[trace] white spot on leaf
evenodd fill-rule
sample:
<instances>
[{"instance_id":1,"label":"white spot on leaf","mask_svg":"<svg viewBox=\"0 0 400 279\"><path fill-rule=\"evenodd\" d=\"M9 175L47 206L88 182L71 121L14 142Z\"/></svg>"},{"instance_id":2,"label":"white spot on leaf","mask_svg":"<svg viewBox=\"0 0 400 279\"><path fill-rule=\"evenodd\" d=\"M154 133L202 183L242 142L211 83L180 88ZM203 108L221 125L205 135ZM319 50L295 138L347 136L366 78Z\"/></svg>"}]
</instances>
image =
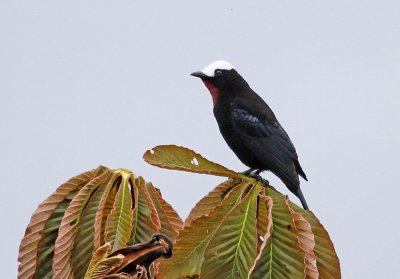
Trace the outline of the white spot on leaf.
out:
<instances>
[{"instance_id":1,"label":"white spot on leaf","mask_svg":"<svg viewBox=\"0 0 400 279\"><path fill-rule=\"evenodd\" d=\"M194 157L191 161L191 164L198 166L199 164L198 160Z\"/></svg>"}]
</instances>

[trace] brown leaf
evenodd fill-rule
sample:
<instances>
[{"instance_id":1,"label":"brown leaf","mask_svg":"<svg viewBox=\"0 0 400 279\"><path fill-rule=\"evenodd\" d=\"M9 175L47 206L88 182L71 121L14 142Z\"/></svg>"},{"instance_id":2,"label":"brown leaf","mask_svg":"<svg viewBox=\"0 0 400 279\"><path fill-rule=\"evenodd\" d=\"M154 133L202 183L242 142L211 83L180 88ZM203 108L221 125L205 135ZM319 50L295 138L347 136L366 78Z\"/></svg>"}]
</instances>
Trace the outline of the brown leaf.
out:
<instances>
[{"instance_id":1,"label":"brown leaf","mask_svg":"<svg viewBox=\"0 0 400 279\"><path fill-rule=\"evenodd\" d=\"M88 267L91 258L93 253L96 249L94 247L94 225L96 212L97 212L99 203L106 187L102 185L93 193L83 209L81 214L79 223L77 223L77 231L75 237L74 244L71 253L71 265L73 269L74 278L83 278Z\"/></svg>"},{"instance_id":2,"label":"brown leaf","mask_svg":"<svg viewBox=\"0 0 400 279\"><path fill-rule=\"evenodd\" d=\"M334 279L341 278L341 273L340 262L338 258L333 244L328 233L320 222L314 214L310 211L303 210L299 207L298 211L302 212L303 217L308 221L312 228L314 235L316 245L314 249L314 252L317 258L317 266L319 273L319 277L322 279Z\"/></svg>"},{"instance_id":3,"label":"brown leaf","mask_svg":"<svg viewBox=\"0 0 400 279\"><path fill-rule=\"evenodd\" d=\"M74 198L71 202L63 217L59 230L59 233L55 245L55 249L53 261L53 279L73 278L72 268L70 262L71 251L74 243L74 239L77 229L77 224L79 221L82 209L93 191L95 191L109 176L112 170L108 170L101 175L98 176L83 187Z\"/></svg>"},{"instance_id":4,"label":"brown leaf","mask_svg":"<svg viewBox=\"0 0 400 279\"><path fill-rule=\"evenodd\" d=\"M164 234L173 239L175 239L177 234L183 227L183 221L169 203L166 202L162 197L159 191L150 183L148 183L147 187L150 196L156 208L160 220L161 226L160 232Z\"/></svg>"},{"instance_id":5,"label":"brown leaf","mask_svg":"<svg viewBox=\"0 0 400 279\"><path fill-rule=\"evenodd\" d=\"M157 210L151 197L149 191L149 183L145 183L144 187L144 191L146 198L148 204L151 210L151 213L150 218L157 228L161 228L161 225L159 216Z\"/></svg>"},{"instance_id":6,"label":"brown leaf","mask_svg":"<svg viewBox=\"0 0 400 279\"><path fill-rule=\"evenodd\" d=\"M181 170L185 171L219 176L236 178L240 176L237 173L222 166L216 163L210 161L206 159L199 154L190 149L178 146L172 145L160 145L150 150L146 151L143 157L149 164L163 168L175 170Z\"/></svg>"},{"instance_id":7,"label":"brown leaf","mask_svg":"<svg viewBox=\"0 0 400 279\"><path fill-rule=\"evenodd\" d=\"M293 218L294 227L297 232L298 243L300 248L304 253L304 262L305 270L304 268L305 279L314 279L312 278L319 279L319 273L318 271L316 257L314 253L315 242L313 233L310 225L303 216L294 210L290 205L287 196L285 198L285 202Z\"/></svg>"},{"instance_id":8,"label":"brown leaf","mask_svg":"<svg viewBox=\"0 0 400 279\"><path fill-rule=\"evenodd\" d=\"M141 176L134 180L134 186L138 191L138 195L137 205L134 210L133 225L130 240L128 244L142 243L146 241L155 233L160 232L160 227L158 222L158 224L153 221L152 216L154 208L154 205L146 192L147 192L147 188L145 180Z\"/></svg>"},{"instance_id":9,"label":"brown leaf","mask_svg":"<svg viewBox=\"0 0 400 279\"><path fill-rule=\"evenodd\" d=\"M262 195L259 195L258 199L257 216L257 227L258 235L264 239L268 238L270 234L270 230L272 225L272 215L271 217L272 211L273 201L270 197Z\"/></svg>"},{"instance_id":10,"label":"brown leaf","mask_svg":"<svg viewBox=\"0 0 400 279\"><path fill-rule=\"evenodd\" d=\"M114 183L119 174L114 172L104 187L106 187L104 191L97 209L95 217L94 230L94 248L95 250L105 243L105 227L106 221L109 215L113 208L115 198L117 191L117 187Z\"/></svg>"},{"instance_id":11,"label":"brown leaf","mask_svg":"<svg viewBox=\"0 0 400 279\"><path fill-rule=\"evenodd\" d=\"M41 242L46 235L43 232L47 223L57 207L65 199L75 190L82 186L106 169L102 166L99 167L90 171L81 174L72 178L65 183L58 187L56 191L40 204L32 216L29 224L26 230L25 235L21 242L19 252L18 262L20 263L18 269L19 270L18 277L19 279L32 278L37 270L38 258L38 248Z\"/></svg>"}]
</instances>

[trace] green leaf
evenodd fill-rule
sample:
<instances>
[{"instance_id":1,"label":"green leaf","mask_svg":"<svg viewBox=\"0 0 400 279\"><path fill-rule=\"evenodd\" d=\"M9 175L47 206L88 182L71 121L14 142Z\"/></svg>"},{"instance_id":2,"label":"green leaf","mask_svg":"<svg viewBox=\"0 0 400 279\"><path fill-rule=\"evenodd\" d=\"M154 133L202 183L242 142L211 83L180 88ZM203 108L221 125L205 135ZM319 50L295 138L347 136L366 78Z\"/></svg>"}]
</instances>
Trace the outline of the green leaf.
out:
<instances>
[{"instance_id":1,"label":"green leaf","mask_svg":"<svg viewBox=\"0 0 400 279\"><path fill-rule=\"evenodd\" d=\"M129 182L130 180L131 172L123 170L119 170L121 175L116 180L121 180L119 184L119 189L116 196L114 204L113 209L107 219L106 226L106 242L112 242L112 252L125 246L129 240L132 227L132 220L133 216L132 207L132 195L131 195Z\"/></svg>"},{"instance_id":2,"label":"green leaf","mask_svg":"<svg viewBox=\"0 0 400 279\"><path fill-rule=\"evenodd\" d=\"M258 199L257 218L257 231L260 238L266 239L270 236L272 223L272 212L273 200L269 196L259 195Z\"/></svg>"},{"instance_id":3,"label":"green leaf","mask_svg":"<svg viewBox=\"0 0 400 279\"><path fill-rule=\"evenodd\" d=\"M235 180L228 180L222 183L216 187L198 202L195 206L191 211L185 221L185 225L190 225L192 221L208 214L215 209L215 207L219 206L224 199L235 186L236 186L242 181L237 179Z\"/></svg>"},{"instance_id":4,"label":"green leaf","mask_svg":"<svg viewBox=\"0 0 400 279\"><path fill-rule=\"evenodd\" d=\"M111 272L115 269L119 267L123 261L125 257L122 255L116 255L116 256L102 260L96 265L90 277L87 278L94 279L102 279L104 278Z\"/></svg>"},{"instance_id":5,"label":"green leaf","mask_svg":"<svg viewBox=\"0 0 400 279\"><path fill-rule=\"evenodd\" d=\"M102 260L106 258L108 254L110 254L111 247L111 243L106 243L106 244L102 246L95 250L90 261L89 265L85 274L85 279L92 279L93 277L93 273L97 266Z\"/></svg>"},{"instance_id":6,"label":"green leaf","mask_svg":"<svg viewBox=\"0 0 400 279\"><path fill-rule=\"evenodd\" d=\"M227 177L237 178L239 175L233 171L226 168L216 163L210 161L206 159L199 154L190 149L178 146L172 145L161 145L145 152L144 157L145 161L152 165L167 169L180 170L191 172Z\"/></svg>"},{"instance_id":7,"label":"green leaf","mask_svg":"<svg viewBox=\"0 0 400 279\"><path fill-rule=\"evenodd\" d=\"M260 186L255 184L240 203L234 207L220 225L207 246L205 253L205 258L200 275L202 279L223 278L242 278L246 277L256 256L257 250L256 211L257 213L257 197L260 191Z\"/></svg>"},{"instance_id":8,"label":"green leaf","mask_svg":"<svg viewBox=\"0 0 400 279\"><path fill-rule=\"evenodd\" d=\"M261 246L260 251L249 278L260 279L268 278L270 279L299 278L304 278L305 276L304 272L305 268L304 263L304 254L298 245L298 241L297 234L291 213L289 211L284 199L283 195L274 192L273 196L269 195L273 198L272 217L272 223L270 236L264 240ZM272 193L272 190L268 189L268 193Z\"/></svg>"},{"instance_id":9,"label":"green leaf","mask_svg":"<svg viewBox=\"0 0 400 279\"><path fill-rule=\"evenodd\" d=\"M105 188L98 206L95 217L94 230L94 248L97 249L101 246L105 244L105 235L106 231L105 230L107 219L113 209L114 203L116 196L118 188L118 184L116 178L120 176L120 174L114 172L112 176L103 187Z\"/></svg>"},{"instance_id":10,"label":"green leaf","mask_svg":"<svg viewBox=\"0 0 400 279\"><path fill-rule=\"evenodd\" d=\"M225 197L222 203L206 216L201 217L192 221L190 225L185 226L183 230L181 230L176 240L174 247L173 257L170 259L161 261L159 276L164 279L173 279L191 277L199 274L204 258L204 253L207 245L211 237L215 232L222 221L234 206L239 202L244 185L240 184L232 189Z\"/></svg>"}]
</instances>

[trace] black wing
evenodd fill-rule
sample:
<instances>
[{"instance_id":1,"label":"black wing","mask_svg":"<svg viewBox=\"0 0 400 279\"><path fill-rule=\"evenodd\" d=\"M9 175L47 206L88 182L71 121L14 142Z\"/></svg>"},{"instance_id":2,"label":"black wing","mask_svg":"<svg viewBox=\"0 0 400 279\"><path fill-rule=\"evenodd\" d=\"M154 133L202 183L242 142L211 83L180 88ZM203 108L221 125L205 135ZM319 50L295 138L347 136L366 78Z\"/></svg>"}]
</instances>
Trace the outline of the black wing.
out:
<instances>
[{"instance_id":1,"label":"black wing","mask_svg":"<svg viewBox=\"0 0 400 279\"><path fill-rule=\"evenodd\" d=\"M281 126L278 121L274 120L270 121L263 119L262 121L261 119L244 108L239 106L236 104L231 104L231 109L233 121L234 125L243 133L250 137L259 138L266 138L270 144L275 144L275 148L281 148L290 155L290 158L297 159L296 151L289 137L286 132Z\"/></svg>"},{"instance_id":2,"label":"black wing","mask_svg":"<svg viewBox=\"0 0 400 279\"><path fill-rule=\"evenodd\" d=\"M249 144L248 148L254 151L254 152L259 158L259 160L265 162L268 167L282 179L291 184L298 181L297 173L306 179L306 176L302 170L298 162L298 157L295 149L289 137L286 132L274 117L269 120L262 114L257 115L253 113L243 105L236 103L231 103L231 113L233 122L240 134Z\"/></svg>"}]
</instances>

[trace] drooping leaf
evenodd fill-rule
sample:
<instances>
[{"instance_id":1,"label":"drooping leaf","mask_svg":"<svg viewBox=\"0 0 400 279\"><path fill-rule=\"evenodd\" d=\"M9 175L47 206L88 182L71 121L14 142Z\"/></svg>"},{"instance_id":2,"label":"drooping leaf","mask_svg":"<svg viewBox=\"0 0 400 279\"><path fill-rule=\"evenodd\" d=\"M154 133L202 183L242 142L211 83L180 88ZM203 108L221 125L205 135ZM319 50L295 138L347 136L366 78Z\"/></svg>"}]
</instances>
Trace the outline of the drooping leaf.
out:
<instances>
[{"instance_id":1,"label":"drooping leaf","mask_svg":"<svg viewBox=\"0 0 400 279\"><path fill-rule=\"evenodd\" d=\"M116 196L113 208L107 219L106 226L106 241L112 243L112 252L125 246L129 240L132 227L132 219L133 215L132 208L132 197L129 184L131 172L123 170L119 170L121 176L116 179L122 180L119 184L119 188Z\"/></svg>"},{"instance_id":2,"label":"drooping leaf","mask_svg":"<svg viewBox=\"0 0 400 279\"><path fill-rule=\"evenodd\" d=\"M172 279L183 278L190 278L199 274L204 258L204 253L207 245L211 237L226 216L239 201L242 193L242 185L238 185L230 191L221 204L214 209L208 216L203 216L192 221L191 225L186 225L183 230L180 231L174 246L174 254L172 258L161 262L159 274L160 278Z\"/></svg>"},{"instance_id":3,"label":"drooping leaf","mask_svg":"<svg viewBox=\"0 0 400 279\"><path fill-rule=\"evenodd\" d=\"M151 212L150 219L159 230L161 227L161 223L159 215L157 211L157 209L151 197L149 192L152 185L149 183L145 183L144 187L145 189L144 194L145 194L148 205L150 208Z\"/></svg>"},{"instance_id":4,"label":"drooping leaf","mask_svg":"<svg viewBox=\"0 0 400 279\"><path fill-rule=\"evenodd\" d=\"M315 243L314 252L317 258L317 266L319 273L319 278L324 279L332 279L341 278L341 274L340 263L331 240L328 233L325 229L320 222L311 211L305 211L301 213L311 226L312 231L314 235Z\"/></svg>"},{"instance_id":5,"label":"drooping leaf","mask_svg":"<svg viewBox=\"0 0 400 279\"><path fill-rule=\"evenodd\" d=\"M129 244L130 245L147 241L153 234L159 232L160 227L155 224L152 219L152 208L151 204L152 202L147 193L146 195L147 188L145 180L141 176L134 181L135 188L136 186L138 190L138 196L137 207L135 207L133 219L134 220L130 239Z\"/></svg>"},{"instance_id":6,"label":"drooping leaf","mask_svg":"<svg viewBox=\"0 0 400 279\"><path fill-rule=\"evenodd\" d=\"M268 196L263 195L259 195L258 199L257 208L257 231L259 236L259 240L263 241L263 240L268 238L270 236L272 224L272 215L273 199Z\"/></svg>"},{"instance_id":7,"label":"drooping leaf","mask_svg":"<svg viewBox=\"0 0 400 279\"><path fill-rule=\"evenodd\" d=\"M101 246L105 244L105 228L107 219L113 208L115 199L117 192L118 184L115 179L120 176L120 173L116 173L114 172L111 177L103 187L105 188L102 194L102 196L96 211L94 226L94 249L97 250Z\"/></svg>"},{"instance_id":8,"label":"drooping leaf","mask_svg":"<svg viewBox=\"0 0 400 279\"><path fill-rule=\"evenodd\" d=\"M205 279L222 278L243 278L247 276L257 252L257 234L256 225L257 197L260 191L260 186L257 184L247 193L245 198L231 210L221 223L208 244L204 255L205 259L200 274L201 278Z\"/></svg>"},{"instance_id":9,"label":"drooping leaf","mask_svg":"<svg viewBox=\"0 0 400 279\"><path fill-rule=\"evenodd\" d=\"M177 236L178 232L183 228L183 222L182 220L169 203L168 203L162 198L160 193L151 183L147 183L147 188L150 196L156 208L161 224L160 233L164 234L173 239Z\"/></svg>"},{"instance_id":10,"label":"drooping leaf","mask_svg":"<svg viewBox=\"0 0 400 279\"><path fill-rule=\"evenodd\" d=\"M209 193L199 201L196 205L191 211L185 221L185 225L190 225L192 221L208 214L216 208L229 193L232 189L242 181L238 179L233 180L228 180L222 183L216 187Z\"/></svg>"},{"instance_id":11,"label":"drooping leaf","mask_svg":"<svg viewBox=\"0 0 400 279\"><path fill-rule=\"evenodd\" d=\"M51 268L54 251L54 243L58 233L58 229L64 211L78 191L82 187L97 175L104 171L104 167L101 166L96 169L83 173L71 179L59 187L54 193L41 203L32 216L29 224L26 230L25 235L21 242L19 256L18 260L20 264L18 268L19 269L18 278L22 279L29 278L51 278L52 274ZM39 271L40 276L37 275Z\"/></svg>"},{"instance_id":12,"label":"drooping leaf","mask_svg":"<svg viewBox=\"0 0 400 279\"><path fill-rule=\"evenodd\" d=\"M304 254L298 246L298 240L292 217L286 205L283 195L276 195L273 197L272 218L272 223L270 236L265 239L260 249L260 255L257 257L258 261L254 264L255 266L249 278L259 279L270 278L282 279L285 278L303 278L305 269L304 262Z\"/></svg>"},{"instance_id":13,"label":"drooping leaf","mask_svg":"<svg viewBox=\"0 0 400 279\"><path fill-rule=\"evenodd\" d=\"M303 216L294 210L289 203L287 196L285 202L291 215L293 219L294 227L297 232L298 244L299 248L304 252L304 259L305 271L304 269L305 278L315 279L319 279L319 273L318 271L316 257L314 252L315 244L314 235L311 229L310 225Z\"/></svg>"},{"instance_id":14,"label":"drooping leaf","mask_svg":"<svg viewBox=\"0 0 400 279\"><path fill-rule=\"evenodd\" d=\"M19 278L29 279L34 278L40 279L61 278L83 278L90 261L92 253L105 243L106 235L115 245L114 249L125 246L133 232L133 225L125 226L125 221L134 222L138 224L134 231L140 237L150 236L155 232L173 230L172 239L176 236L177 229L182 223L179 217L169 204L164 201L160 193L152 194L152 190L156 191L152 185L144 183L140 187L134 183L135 177L132 172L122 169L114 171L104 167L99 168L73 178L59 187L55 193L42 203L32 217L31 222L27 229L25 237L22 241L19 259L21 261ZM134 215L142 217L140 222L134 219L133 211L139 207L139 199L143 203ZM139 278L146 278L139 274ZM159 208L163 211L158 213Z\"/></svg>"},{"instance_id":15,"label":"drooping leaf","mask_svg":"<svg viewBox=\"0 0 400 279\"><path fill-rule=\"evenodd\" d=\"M59 229L63 216L74 196L78 193L79 189L76 189L64 200L62 202L56 209L46 225L45 229L43 231L43 235L45 235L42 240L38 249L38 263L37 270L33 278L45 278L47 279L52 278L53 274L52 267L53 260L55 247L55 242L57 238Z\"/></svg>"},{"instance_id":16,"label":"drooping leaf","mask_svg":"<svg viewBox=\"0 0 400 279\"><path fill-rule=\"evenodd\" d=\"M319 273L319 278L324 279L334 279L341 278L340 263L331 240L328 233L325 229L320 222L311 211L305 210L302 208L289 201L290 206L296 211L300 213L307 221L311 225L311 229L314 235L315 244L314 251L317 258L317 266ZM265 194L275 199L282 197L282 194L271 188L266 188Z\"/></svg>"},{"instance_id":17,"label":"drooping leaf","mask_svg":"<svg viewBox=\"0 0 400 279\"><path fill-rule=\"evenodd\" d=\"M94 225L96 212L97 212L99 203L103 194L107 187L99 187L91 197L84 209L81 215L79 224L77 222L77 232L75 237L74 244L71 254L71 263L73 270L74 278L83 278L86 270L88 266L92 255L95 250L94 245ZM108 177L103 181L106 183L112 175L110 171Z\"/></svg>"},{"instance_id":18,"label":"drooping leaf","mask_svg":"<svg viewBox=\"0 0 400 279\"><path fill-rule=\"evenodd\" d=\"M228 169L216 163L210 161L206 159L199 154L190 149L178 146L172 145L161 145L145 152L144 157L145 161L152 165L167 169L180 170L191 172L227 177L237 178L239 175L231 170Z\"/></svg>"},{"instance_id":19,"label":"drooping leaf","mask_svg":"<svg viewBox=\"0 0 400 279\"><path fill-rule=\"evenodd\" d=\"M52 270L53 270L53 279L73 278L73 272L71 264L71 253L74 243L79 222L80 222L81 214L92 193L94 193L110 175L111 170L107 170L101 175L96 177L83 187L74 197L67 209L64 215L59 229L58 236L55 243L55 247Z\"/></svg>"},{"instance_id":20,"label":"drooping leaf","mask_svg":"<svg viewBox=\"0 0 400 279\"><path fill-rule=\"evenodd\" d=\"M257 256L254 261L249 271L247 278L254 278L254 274L255 274L254 270L257 266L259 268L259 262L262 260L261 257L263 253L261 251L264 249L267 242L266 240L270 238L271 234L272 222L273 224L272 215L273 201L271 197L263 195L258 196L257 209L257 236L258 234ZM258 269L257 272L260 272Z\"/></svg>"}]
</instances>

